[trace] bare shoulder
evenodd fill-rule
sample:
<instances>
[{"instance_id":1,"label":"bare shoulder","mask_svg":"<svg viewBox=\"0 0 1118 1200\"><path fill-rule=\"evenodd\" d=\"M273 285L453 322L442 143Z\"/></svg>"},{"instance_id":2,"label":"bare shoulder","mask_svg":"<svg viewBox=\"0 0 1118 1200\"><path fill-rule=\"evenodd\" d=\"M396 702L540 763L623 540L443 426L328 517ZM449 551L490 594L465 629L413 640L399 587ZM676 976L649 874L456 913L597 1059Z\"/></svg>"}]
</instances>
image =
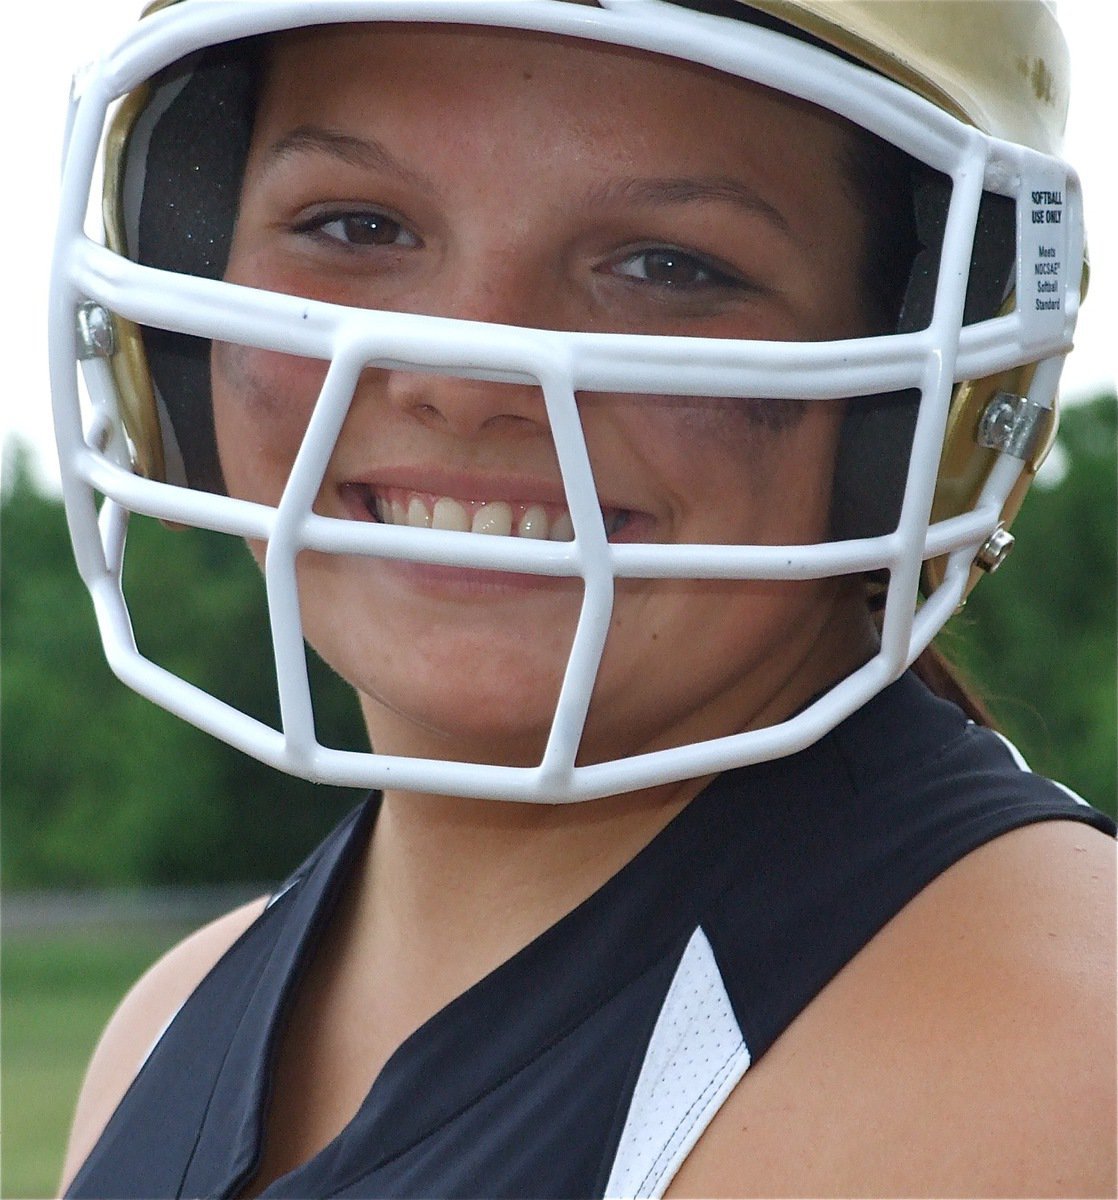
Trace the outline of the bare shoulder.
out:
<instances>
[{"instance_id":1,"label":"bare shoulder","mask_svg":"<svg viewBox=\"0 0 1118 1200\"><path fill-rule=\"evenodd\" d=\"M1008 833L965 857L927 887L818 995L731 1095L672 1184L674 1195L1116 1196L1116 854L1114 841L1087 826L1053 821Z\"/></svg>"},{"instance_id":2,"label":"bare shoulder","mask_svg":"<svg viewBox=\"0 0 1118 1200\"><path fill-rule=\"evenodd\" d=\"M266 898L259 898L221 917L191 934L157 961L129 991L106 1026L90 1062L76 1108L63 1173L63 1191L92 1148L155 1041L182 1004L237 938L256 920L266 905Z\"/></svg>"}]
</instances>

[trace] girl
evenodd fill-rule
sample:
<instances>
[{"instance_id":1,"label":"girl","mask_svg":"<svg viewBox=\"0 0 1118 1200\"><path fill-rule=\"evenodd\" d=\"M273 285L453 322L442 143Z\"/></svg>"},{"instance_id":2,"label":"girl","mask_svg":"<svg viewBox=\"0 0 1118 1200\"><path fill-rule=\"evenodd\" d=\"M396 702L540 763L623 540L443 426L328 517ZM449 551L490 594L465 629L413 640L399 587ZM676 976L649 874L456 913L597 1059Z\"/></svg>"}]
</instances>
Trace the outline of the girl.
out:
<instances>
[{"instance_id":1,"label":"girl","mask_svg":"<svg viewBox=\"0 0 1118 1200\"><path fill-rule=\"evenodd\" d=\"M277 892L203 929L157 964L125 1000L99 1045L78 1106L65 1178L71 1196L1101 1194L1113 1186L1113 856L1107 819L1022 767L1010 748L904 670L965 595L973 566L997 565L1014 505L1050 434L1058 363L1070 344L1083 252L1076 182L1055 151L1064 78L1058 34L1044 5L668 5L657 0L211 5L169 4L84 83L71 138L54 301L59 427L75 541L119 673L178 712L287 770L377 789ZM259 561L269 597L283 728L270 730L167 675L135 652L119 585L126 509L240 534ZM302 637L358 691L373 752L355 755L316 742ZM106 105L128 92L107 140L107 250L76 232ZM74 348L89 365L85 416L72 379Z\"/></svg>"}]
</instances>

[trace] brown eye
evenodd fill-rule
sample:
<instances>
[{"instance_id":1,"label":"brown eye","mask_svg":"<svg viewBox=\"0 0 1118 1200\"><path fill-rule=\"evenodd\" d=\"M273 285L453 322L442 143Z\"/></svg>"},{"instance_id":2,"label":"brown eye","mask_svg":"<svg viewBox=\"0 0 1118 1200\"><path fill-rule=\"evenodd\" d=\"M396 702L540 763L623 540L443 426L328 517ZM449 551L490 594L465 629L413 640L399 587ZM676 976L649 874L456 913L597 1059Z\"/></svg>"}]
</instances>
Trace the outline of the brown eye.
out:
<instances>
[{"instance_id":1,"label":"brown eye","mask_svg":"<svg viewBox=\"0 0 1118 1200\"><path fill-rule=\"evenodd\" d=\"M382 213L372 211L329 215L303 226L301 230L349 246L418 246L418 239L398 221Z\"/></svg>"},{"instance_id":2,"label":"brown eye","mask_svg":"<svg viewBox=\"0 0 1118 1200\"><path fill-rule=\"evenodd\" d=\"M617 264L616 272L631 280L666 288L688 289L709 286L733 286L739 282L725 272L718 269L700 257L677 248L667 247L656 247L635 252Z\"/></svg>"}]
</instances>

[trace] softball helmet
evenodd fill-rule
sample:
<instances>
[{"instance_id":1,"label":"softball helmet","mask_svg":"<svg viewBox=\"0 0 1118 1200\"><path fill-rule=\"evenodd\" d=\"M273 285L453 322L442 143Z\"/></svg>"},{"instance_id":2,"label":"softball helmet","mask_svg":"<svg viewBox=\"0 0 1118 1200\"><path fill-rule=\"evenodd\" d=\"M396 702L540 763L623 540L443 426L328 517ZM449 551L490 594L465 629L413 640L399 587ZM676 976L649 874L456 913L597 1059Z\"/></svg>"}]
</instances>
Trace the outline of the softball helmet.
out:
<instances>
[{"instance_id":1,"label":"softball helmet","mask_svg":"<svg viewBox=\"0 0 1118 1200\"><path fill-rule=\"evenodd\" d=\"M712 0L688 5L651 0L318 0L168 0L152 5L133 33L74 80L50 307L52 385L65 500L79 567L93 599L109 664L134 689L267 763L313 780L550 803L579 800L701 775L790 753L811 743L902 673L961 604L979 574L997 567L1012 541L1007 528L1055 433L1060 366L1069 349L1087 269L1078 178L1058 154L1068 98L1068 55L1049 3L917 0ZM258 82L251 40L304 26L379 20L524 29L615 44L699 63L822 106L897 149L912 163L909 216L914 240L888 329L878 335L830 342L743 341L532 329L354 308L234 285L223 280ZM303 549L582 578L583 602L546 749L535 767L409 759L322 746L315 737L294 561ZM771 727L606 762L579 762L580 739L610 620L617 578L809 579L858 573L865 575L881 609L881 648L871 659L795 715ZM575 396L590 391L848 402L837 471L832 539L816 545L611 545L602 522ZM478 379L530 382L542 390L574 528L569 543L325 519L311 509L361 370L380 364ZM133 639L122 568L130 512L266 542L265 576L281 718L276 728L258 721L145 658ZM271 508L225 495L208 401L208 348L213 338L322 359L331 366L281 501ZM100 171L104 221L89 217Z\"/></svg>"}]
</instances>

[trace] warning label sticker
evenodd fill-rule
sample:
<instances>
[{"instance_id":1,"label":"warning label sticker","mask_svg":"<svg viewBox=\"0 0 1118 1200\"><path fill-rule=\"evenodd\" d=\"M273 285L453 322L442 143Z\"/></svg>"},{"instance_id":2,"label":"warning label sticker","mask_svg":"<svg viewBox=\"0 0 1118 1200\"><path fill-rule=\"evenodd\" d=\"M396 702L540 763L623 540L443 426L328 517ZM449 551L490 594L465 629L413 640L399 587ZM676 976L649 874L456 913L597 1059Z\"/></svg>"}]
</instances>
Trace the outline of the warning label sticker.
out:
<instances>
[{"instance_id":1,"label":"warning label sticker","mask_svg":"<svg viewBox=\"0 0 1118 1200\"><path fill-rule=\"evenodd\" d=\"M1033 161L1018 202L1019 271L1017 283L1018 308L1022 319L1027 343L1041 343L1062 335L1065 323L1065 301L1069 268L1066 191L1066 173L1061 164L1048 160L1038 159Z\"/></svg>"}]
</instances>

